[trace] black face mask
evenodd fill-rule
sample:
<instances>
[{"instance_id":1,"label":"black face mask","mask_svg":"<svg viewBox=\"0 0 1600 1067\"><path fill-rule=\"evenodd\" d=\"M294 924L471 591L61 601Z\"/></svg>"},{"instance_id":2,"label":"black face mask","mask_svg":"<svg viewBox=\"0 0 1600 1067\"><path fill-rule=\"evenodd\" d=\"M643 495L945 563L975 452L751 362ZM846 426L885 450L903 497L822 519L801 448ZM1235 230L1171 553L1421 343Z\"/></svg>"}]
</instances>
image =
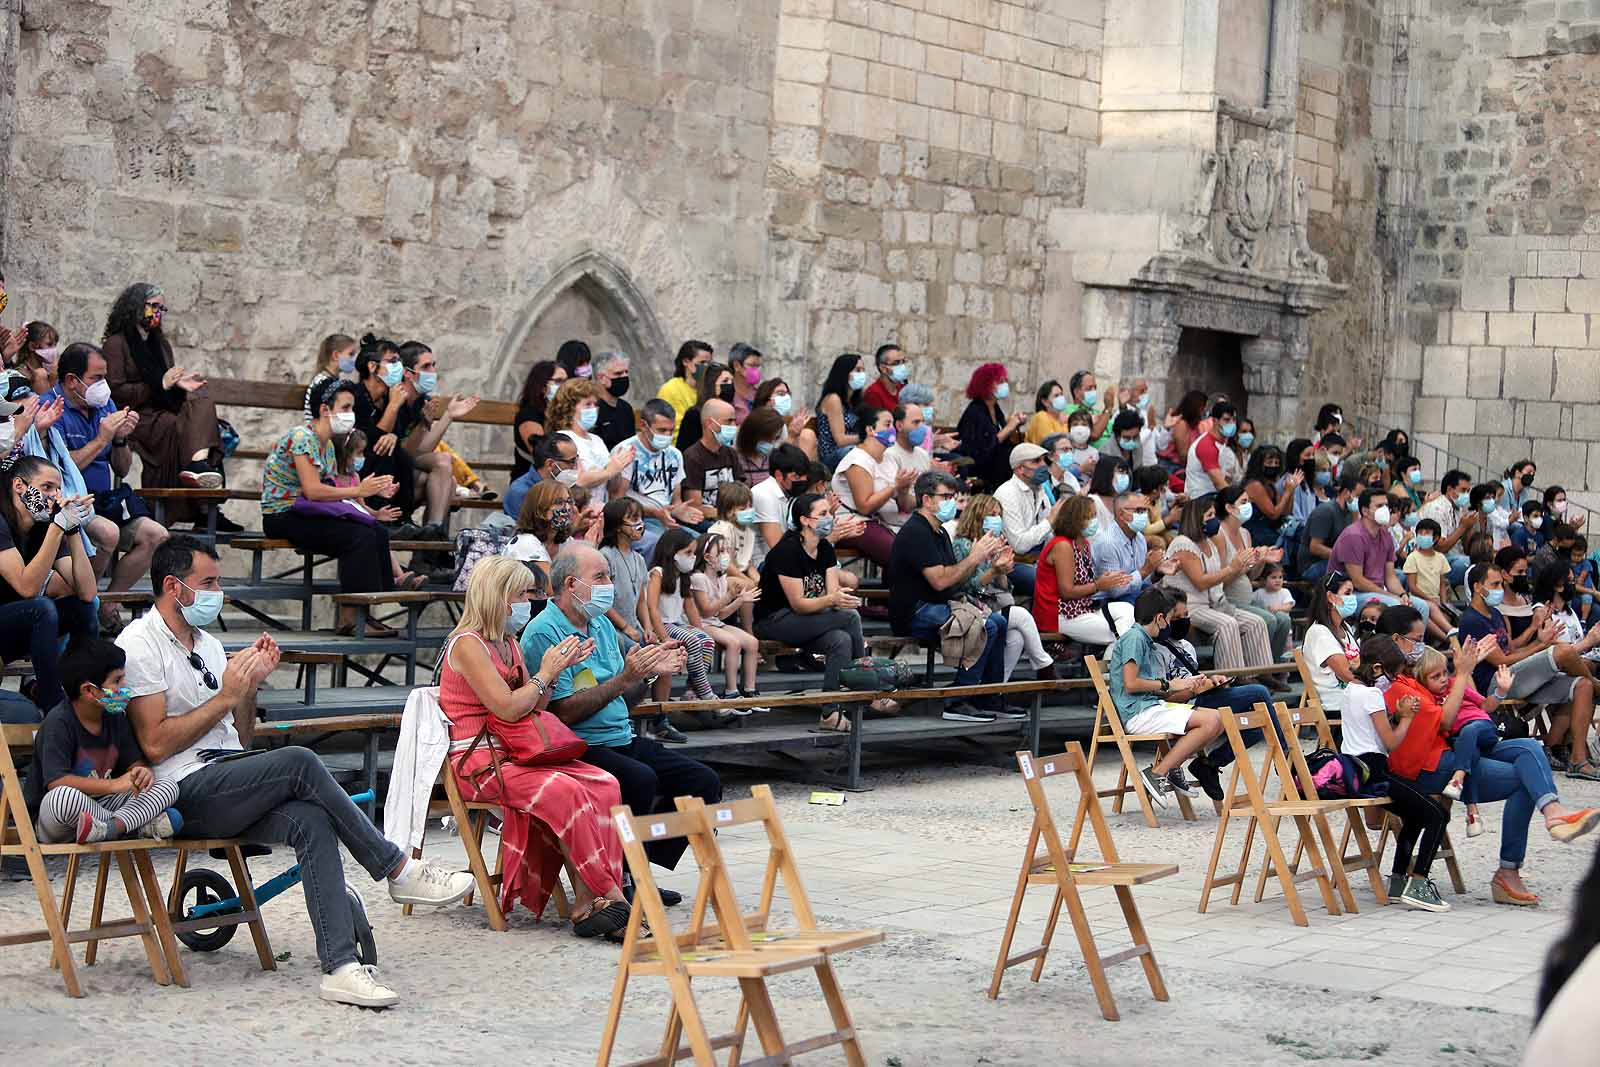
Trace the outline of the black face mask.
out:
<instances>
[{"instance_id":1,"label":"black face mask","mask_svg":"<svg viewBox=\"0 0 1600 1067\"><path fill-rule=\"evenodd\" d=\"M620 399L627 393L630 383L628 376L621 376L613 378L608 390L613 397Z\"/></svg>"},{"instance_id":2,"label":"black face mask","mask_svg":"<svg viewBox=\"0 0 1600 1067\"><path fill-rule=\"evenodd\" d=\"M1512 592L1520 596L1527 596L1531 591L1531 580L1525 575L1514 577L1510 586Z\"/></svg>"},{"instance_id":3,"label":"black face mask","mask_svg":"<svg viewBox=\"0 0 1600 1067\"><path fill-rule=\"evenodd\" d=\"M735 389L733 383L729 382L721 385L718 389L717 395L720 400L731 403L734 399L735 395Z\"/></svg>"},{"instance_id":4,"label":"black face mask","mask_svg":"<svg viewBox=\"0 0 1600 1067\"><path fill-rule=\"evenodd\" d=\"M1377 632L1377 624L1371 620L1367 619L1360 619L1356 626L1356 633L1361 636L1375 636Z\"/></svg>"},{"instance_id":5,"label":"black face mask","mask_svg":"<svg viewBox=\"0 0 1600 1067\"><path fill-rule=\"evenodd\" d=\"M1521 476L1520 481L1521 486L1525 488L1532 486L1535 478L1535 474L1525 474Z\"/></svg>"},{"instance_id":6,"label":"black face mask","mask_svg":"<svg viewBox=\"0 0 1600 1067\"><path fill-rule=\"evenodd\" d=\"M1186 640L1190 631L1191 620L1187 616L1180 618L1173 618L1165 629L1168 639L1178 641Z\"/></svg>"},{"instance_id":7,"label":"black face mask","mask_svg":"<svg viewBox=\"0 0 1600 1067\"><path fill-rule=\"evenodd\" d=\"M1276 465L1268 465L1263 467L1263 473L1265 477L1272 479L1276 479L1281 472L1281 468Z\"/></svg>"}]
</instances>

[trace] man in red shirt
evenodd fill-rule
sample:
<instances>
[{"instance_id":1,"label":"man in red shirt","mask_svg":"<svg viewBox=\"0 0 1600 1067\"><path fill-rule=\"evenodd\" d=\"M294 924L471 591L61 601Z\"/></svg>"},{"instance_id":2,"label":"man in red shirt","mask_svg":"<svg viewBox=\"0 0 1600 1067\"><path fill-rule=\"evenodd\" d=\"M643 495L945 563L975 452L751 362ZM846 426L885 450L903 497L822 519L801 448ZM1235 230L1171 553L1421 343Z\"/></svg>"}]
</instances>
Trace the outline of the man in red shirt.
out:
<instances>
[{"instance_id":1,"label":"man in red shirt","mask_svg":"<svg viewBox=\"0 0 1600 1067\"><path fill-rule=\"evenodd\" d=\"M878 377L864 392L864 404L892 411L898 404L899 391L910 376L910 369L903 352L896 344L890 343L879 347L875 357Z\"/></svg>"}]
</instances>

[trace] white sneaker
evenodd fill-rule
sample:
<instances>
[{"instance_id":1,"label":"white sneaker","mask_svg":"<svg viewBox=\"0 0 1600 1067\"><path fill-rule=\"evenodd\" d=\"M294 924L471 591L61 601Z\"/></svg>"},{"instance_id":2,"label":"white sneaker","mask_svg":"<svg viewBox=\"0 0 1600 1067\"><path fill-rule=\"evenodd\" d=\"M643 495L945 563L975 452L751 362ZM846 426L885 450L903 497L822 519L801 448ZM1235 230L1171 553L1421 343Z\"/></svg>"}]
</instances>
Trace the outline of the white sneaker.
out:
<instances>
[{"instance_id":1,"label":"white sneaker","mask_svg":"<svg viewBox=\"0 0 1600 1067\"><path fill-rule=\"evenodd\" d=\"M399 879L389 880L389 890L392 901L402 904L441 906L452 904L460 900L473 890L475 883L470 872L450 871L429 860L413 860Z\"/></svg>"},{"instance_id":2,"label":"white sneaker","mask_svg":"<svg viewBox=\"0 0 1600 1067\"><path fill-rule=\"evenodd\" d=\"M381 984L377 979L376 968L355 963L349 963L322 978L318 995L324 1000L369 1008L386 1008L398 1003L399 997L393 990Z\"/></svg>"}]
</instances>

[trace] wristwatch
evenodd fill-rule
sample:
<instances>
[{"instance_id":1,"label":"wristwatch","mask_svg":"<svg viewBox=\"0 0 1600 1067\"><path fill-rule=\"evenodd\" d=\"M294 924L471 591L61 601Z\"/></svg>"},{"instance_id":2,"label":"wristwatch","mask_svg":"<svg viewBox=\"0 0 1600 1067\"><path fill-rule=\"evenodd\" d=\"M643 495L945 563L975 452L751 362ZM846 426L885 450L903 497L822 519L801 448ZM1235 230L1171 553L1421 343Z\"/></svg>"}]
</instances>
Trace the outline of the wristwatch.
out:
<instances>
[{"instance_id":1,"label":"wristwatch","mask_svg":"<svg viewBox=\"0 0 1600 1067\"><path fill-rule=\"evenodd\" d=\"M117 448L123 448L128 447L129 442L127 438L113 438L112 447Z\"/></svg>"},{"instance_id":2,"label":"wristwatch","mask_svg":"<svg viewBox=\"0 0 1600 1067\"><path fill-rule=\"evenodd\" d=\"M1164 678L1161 683L1159 692L1164 696L1169 695L1170 693L1170 681Z\"/></svg>"}]
</instances>

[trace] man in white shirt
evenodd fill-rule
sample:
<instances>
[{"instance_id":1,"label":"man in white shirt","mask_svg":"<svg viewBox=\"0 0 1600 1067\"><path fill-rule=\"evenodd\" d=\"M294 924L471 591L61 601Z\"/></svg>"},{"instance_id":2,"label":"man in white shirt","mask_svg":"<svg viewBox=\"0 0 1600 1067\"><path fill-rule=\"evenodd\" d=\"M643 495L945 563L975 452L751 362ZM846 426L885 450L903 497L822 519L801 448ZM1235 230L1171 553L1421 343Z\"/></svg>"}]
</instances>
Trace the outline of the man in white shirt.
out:
<instances>
[{"instance_id":1,"label":"man in white shirt","mask_svg":"<svg viewBox=\"0 0 1600 1067\"><path fill-rule=\"evenodd\" d=\"M1013 447L1008 458L1014 476L997 488L993 496L1002 508L1003 534L1008 544L1019 554L1037 552L1051 537L1052 500L1047 490L1051 475L1049 464L1053 456L1037 444L1023 443ZM1019 600L1031 600L1035 578L1034 565L1018 563L1013 568L1010 578Z\"/></svg>"},{"instance_id":2,"label":"man in white shirt","mask_svg":"<svg viewBox=\"0 0 1600 1067\"><path fill-rule=\"evenodd\" d=\"M756 511L756 536L752 563L759 571L769 550L781 540L788 528L788 509L793 498L804 490L809 481L810 459L799 447L784 443L773 451L769 461L770 476L752 489L752 505Z\"/></svg>"},{"instance_id":3,"label":"man in white shirt","mask_svg":"<svg viewBox=\"0 0 1600 1067\"><path fill-rule=\"evenodd\" d=\"M911 470L918 476L932 469L934 461L928 447L931 443L932 430L926 424L922 408L916 404L906 404L893 408L892 413L896 435L896 443L887 449L883 462L891 479L903 470ZM885 518L885 523L897 531L909 517L909 513L898 513L892 522Z\"/></svg>"},{"instance_id":4,"label":"man in white shirt","mask_svg":"<svg viewBox=\"0 0 1600 1067\"><path fill-rule=\"evenodd\" d=\"M151 563L154 608L128 626L116 640L127 656L126 683L133 695L126 714L157 777L178 782L184 836L195 838L242 837L257 843L294 845L323 972L320 998L365 1007L387 1007L399 998L357 960L351 905L346 894L340 842L375 880L388 877L391 898L400 903L447 905L461 899L475 885L469 873L447 871L429 862L408 859L359 809L310 750L298 747L250 751L243 747L254 735L257 687L279 664L279 647L267 636L228 659L218 639L201 628L218 618L223 601L216 550L192 536L176 534L157 549Z\"/></svg>"},{"instance_id":5,"label":"man in white shirt","mask_svg":"<svg viewBox=\"0 0 1600 1067\"><path fill-rule=\"evenodd\" d=\"M672 445L671 428L675 413L670 403L653 397L642 406L637 435L618 444L611 454L614 460L631 446L634 456L611 481L609 495L613 500L625 495L639 504L643 514L645 531L634 547L648 559L661 535L669 528L682 524L698 528L703 524L700 508L683 503L684 460L681 451Z\"/></svg>"},{"instance_id":6,"label":"man in white shirt","mask_svg":"<svg viewBox=\"0 0 1600 1067\"><path fill-rule=\"evenodd\" d=\"M1442 477L1440 495L1425 502L1418 510L1419 518L1433 519L1440 527L1441 532L1434 546L1435 551L1445 553L1450 561L1449 583L1453 591L1462 584L1471 561L1466 553L1466 542L1476 530L1487 527L1479 511L1470 506L1471 477L1461 470L1450 470Z\"/></svg>"}]
</instances>

